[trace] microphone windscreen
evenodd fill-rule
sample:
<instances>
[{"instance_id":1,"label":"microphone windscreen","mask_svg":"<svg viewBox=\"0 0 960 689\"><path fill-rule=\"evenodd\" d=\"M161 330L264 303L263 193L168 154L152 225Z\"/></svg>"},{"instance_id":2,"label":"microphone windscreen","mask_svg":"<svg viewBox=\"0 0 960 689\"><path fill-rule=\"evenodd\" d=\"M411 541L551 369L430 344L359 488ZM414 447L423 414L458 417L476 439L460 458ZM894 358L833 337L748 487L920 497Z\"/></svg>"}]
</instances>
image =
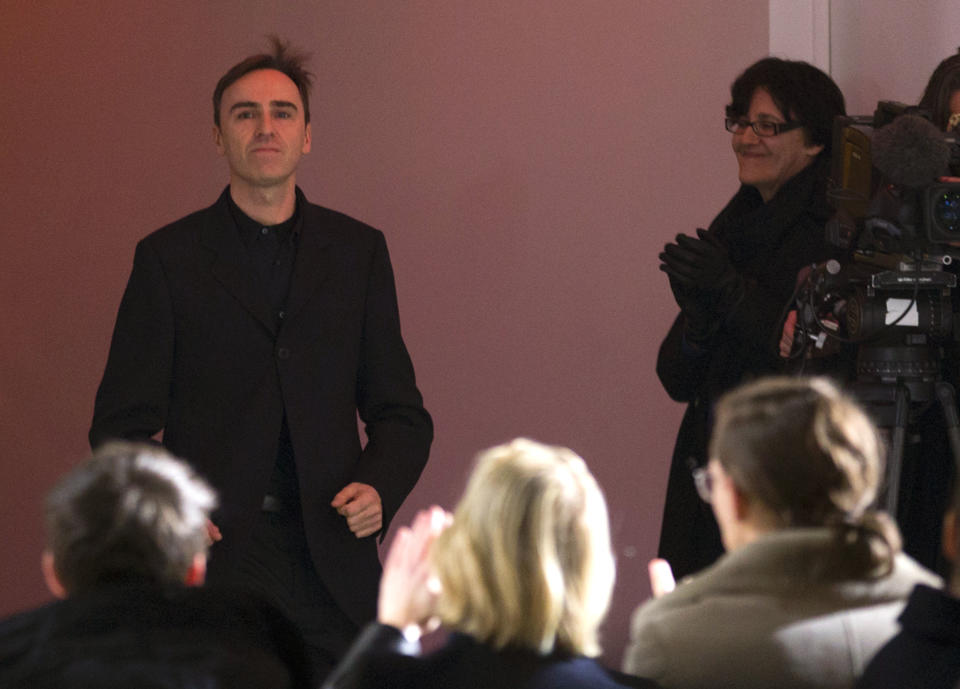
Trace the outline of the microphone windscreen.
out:
<instances>
[{"instance_id":1,"label":"microphone windscreen","mask_svg":"<svg viewBox=\"0 0 960 689\"><path fill-rule=\"evenodd\" d=\"M941 131L927 119L917 115L902 115L872 134L871 151L873 163L889 182L906 187L919 188L935 182L939 176L947 174L950 157L950 147Z\"/></svg>"}]
</instances>

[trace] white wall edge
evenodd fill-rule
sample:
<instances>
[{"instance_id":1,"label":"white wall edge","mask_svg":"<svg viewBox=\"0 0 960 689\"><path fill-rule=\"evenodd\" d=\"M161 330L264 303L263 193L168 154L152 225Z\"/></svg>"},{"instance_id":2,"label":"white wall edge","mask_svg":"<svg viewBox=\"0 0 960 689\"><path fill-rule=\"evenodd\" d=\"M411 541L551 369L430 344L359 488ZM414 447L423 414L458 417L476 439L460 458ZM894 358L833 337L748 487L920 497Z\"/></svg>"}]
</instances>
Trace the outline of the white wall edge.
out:
<instances>
[{"instance_id":1,"label":"white wall edge","mask_svg":"<svg viewBox=\"0 0 960 689\"><path fill-rule=\"evenodd\" d=\"M831 69L830 28L830 0L769 0L769 54L776 56L791 59L808 61L830 75Z\"/></svg>"}]
</instances>

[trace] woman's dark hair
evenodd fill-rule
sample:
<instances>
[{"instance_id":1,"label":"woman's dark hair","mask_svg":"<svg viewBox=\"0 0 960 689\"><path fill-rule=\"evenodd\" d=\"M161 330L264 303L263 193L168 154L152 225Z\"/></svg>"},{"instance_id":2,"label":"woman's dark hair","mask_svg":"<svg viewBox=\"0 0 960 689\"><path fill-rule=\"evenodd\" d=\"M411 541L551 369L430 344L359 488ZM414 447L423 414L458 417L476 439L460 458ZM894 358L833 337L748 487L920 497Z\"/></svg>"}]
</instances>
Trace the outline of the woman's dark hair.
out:
<instances>
[{"instance_id":1,"label":"woman's dark hair","mask_svg":"<svg viewBox=\"0 0 960 689\"><path fill-rule=\"evenodd\" d=\"M731 117L743 117L748 113L754 92L759 88L765 89L787 120L802 122L808 144L824 146L823 154L829 155L831 149L833 121L836 116L846 114L844 99L840 90L830 77L819 69L805 62L768 57L760 60L749 67L731 85L732 102L727 107L727 115Z\"/></svg>"},{"instance_id":2,"label":"woman's dark hair","mask_svg":"<svg viewBox=\"0 0 960 689\"><path fill-rule=\"evenodd\" d=\"M952 94L960 89L960 48L957 53L941 61L930 77L920 102L919 107L929 112L935 125L945 132L951 114L949 106L949 102Z\"/></svg>"}]
</instances>

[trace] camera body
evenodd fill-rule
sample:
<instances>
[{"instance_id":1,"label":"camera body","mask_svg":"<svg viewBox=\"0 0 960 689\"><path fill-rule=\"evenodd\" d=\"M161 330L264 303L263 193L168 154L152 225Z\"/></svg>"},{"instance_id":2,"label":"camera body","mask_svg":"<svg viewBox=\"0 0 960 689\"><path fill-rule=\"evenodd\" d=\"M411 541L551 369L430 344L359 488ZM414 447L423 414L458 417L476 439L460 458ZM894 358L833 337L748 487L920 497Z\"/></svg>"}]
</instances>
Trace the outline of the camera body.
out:
<instances>
[{"instance_id":1,"label":"camera body","mask_svg":"<svg viewBox=\"0 0 960 689\"><path fill-rule=\"evenodd\" d=\"M859 383L907 384L914 399L928 397L932 384L941 378L945 346L960 341L954 304L960 255L960 182L939 181L939 176L960 172L960 143L941 133L916 109L890 101L880 101L873 116L840 117L835 121L828 197L837 212L826 226L826 241L837 248L842 258L814 268L797 288L797 341L801 342L801 356L822 356L855 348L855 371L847 374Z\"/></svg>"},{"instance_id":2,"label":"camera body","mask_svg":"<svg viewBox=\"0 0 960 689\"><path fill-rule=\"evenodd\" d=\"M828 223L827 238L830 243L843 249L896 253L935 252L938 246L951 248L960 257L960 182L939 182L940 175L960 176L960 142L952 135L940 134L931 123L928 130L902 129L883 141L887 148L900 147L899 153L883 155L887 175L874 165L873 144L876 132L893 125L899 117L928 118L927 114L918 108L891 101L880 101L873 116L840 116L834 121L830 182L828 197L838 214ZM945 158L943 167L930 159L935 155Z\"/></svg>"}]
</instances>

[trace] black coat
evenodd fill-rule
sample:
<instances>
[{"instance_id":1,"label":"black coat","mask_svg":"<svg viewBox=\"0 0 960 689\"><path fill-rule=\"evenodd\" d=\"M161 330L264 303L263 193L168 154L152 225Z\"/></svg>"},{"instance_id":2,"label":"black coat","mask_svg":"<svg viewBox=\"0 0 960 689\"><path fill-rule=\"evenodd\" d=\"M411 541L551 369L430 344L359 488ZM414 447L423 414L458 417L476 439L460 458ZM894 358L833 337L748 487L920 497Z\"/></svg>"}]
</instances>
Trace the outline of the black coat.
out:
<instances>
[{"instance_id":1,"label":"black coat","mask_svg":"<svg viewBox=\"0 0 960 689\"><path fill-rule=\"evenodd\" d=\"M374 617L379 568L375 538L357 539L329 503L337 492L354 480L372 485L382 497L384 529L422 472L432 438L432 424L415 383L413 368L401 335L393 275L383 233L344 215L309 203L297 189L303 224L283 320L277 324L229 211L226 190L215 204L150 234L137 245L133 269L120 306L104 376L97 394L90 439L94 447L111 438L145 440L162 430L165 447L190 461L219 492L221 506L214 518L224 538L211 549L210 580L232 567L257 515L277 457L282 419L286 412L296 463L304 527L318 574L341 608L359 625ZM362 449L357 426L358 411L370 440Z\"/></svg>"},{"instance_id":2,"label":"black coat","mask_svg":"<svg viewBox=\"0 0 960 689\"><path fill-rule=\"evenodd\" d=\"M128 583L108 586L11 617L0 623L0 686L9 689L175 689L201 687L212 689L305 689L314 685L301 637L290 621L265 602L225 590L169 588L148 584Z\"/></svg>"},{"instance_id":3,"label":"black coat","mask_svg":"<svg viewBox=\"0 0 960 689\"><path fill-rule=\"evenodd\" d=\"M590 658L559 653L542 656L526 649L508 648L498 650L463 634L453 633L442 647L424 656L419 656L419 644L406 642L399 630L386 625L372 624L365 629L344 659L323 685L323 689L557 689L623 689L628 686L655 689L659 686L651 681L607 670Z\"/></svg>"},{"instance_id":4,"label":"black coat","mask_svg":"<svg viewBox=\"0 0 960 689\"><path fill-rule=\"evenodd\" d=\"M960 600L945 592L919 584L912 593L904 610L899 618L902 630L881 649L868 665L855 689L892 689L906 687L922 687L926 689L954 689L960 681Z\"/></svg>"},{"instance_id":5,"label":"black coat","mask_svg":"<svg viewBox=\"0 0 960 689\"><path fill-rule=\"evenodd\" d=\"M691 475L692 466L704 466L713 408L719 396L747 380L784 370L777 351L786 308L795 287L799 269L834 256L835 252L825 240L825 224L832 213L826 198L827 158L823 156L787 182L767 204L754 187L742 186L708 229L723 241L734 266L746 282L745 297L725 319L718 334L704 350L696 353L683 341L684 315L679 313L660 348L656 371L667 393L676 401L689 403L679 431L671 463L658 556L668 559L679 578L711 564L724 551L710 506L699 500Z\"/></svg>"}]
</instances>

